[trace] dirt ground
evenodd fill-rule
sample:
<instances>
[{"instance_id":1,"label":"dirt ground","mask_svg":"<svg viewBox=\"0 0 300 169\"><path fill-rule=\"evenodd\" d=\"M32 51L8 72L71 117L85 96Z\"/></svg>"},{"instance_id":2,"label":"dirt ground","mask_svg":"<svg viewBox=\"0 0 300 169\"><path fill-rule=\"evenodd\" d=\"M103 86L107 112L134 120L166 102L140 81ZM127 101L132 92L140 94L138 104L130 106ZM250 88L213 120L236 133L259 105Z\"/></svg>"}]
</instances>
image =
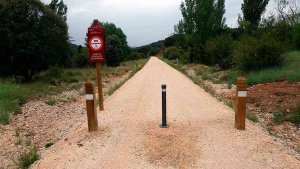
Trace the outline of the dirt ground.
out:
<instances>
[{"instance_id":1,"label":"dirt ground","mask_svg":"<svg viewBox=\"0 0 300 169\"><path fill-rule=\"evenodd\" d=\"M207 93L182 74L156 58L151 58L144 68L105 101L105 111L98 112L99 132L87 133L86 116L80 117L73 123L73 127L66 135L50 148L43 152L40 160L34 164L33 168L151 168L276 168L299 168L300 161L293 156L288 148L268 134L260 125L247 121L247 131L239 131L234 129L234 111ZM161 85L167 83L167 105L169 128L165 129L159 128L161 120Z\"/></svg>"},{"instance_id":2,"label":"dirt ground","mask_svg":"<svg viewBox=\"0 0 300 169\"><path fill-rule=\"evenodd\" d=\"M46 104L48 98L40 98L34 99L22 106L22 113L14 117L11 124L6 126L0 125L0 168L16 168L17 159L19 155L30 147L35 146L39 149L41 153L47 150L46 145L54 144L58 141L63 139L68 135L70 131L75 130L82 124L85 123L86 114L85 101L83 94L83 87L79 90L75 90L63 92L63 93L56 96L52 96L51 99L57 102L53 105ZM105 92L128 77L129 72L121 77L104 77L103 82L104 92Z\"/></svg>"}]
</instances>

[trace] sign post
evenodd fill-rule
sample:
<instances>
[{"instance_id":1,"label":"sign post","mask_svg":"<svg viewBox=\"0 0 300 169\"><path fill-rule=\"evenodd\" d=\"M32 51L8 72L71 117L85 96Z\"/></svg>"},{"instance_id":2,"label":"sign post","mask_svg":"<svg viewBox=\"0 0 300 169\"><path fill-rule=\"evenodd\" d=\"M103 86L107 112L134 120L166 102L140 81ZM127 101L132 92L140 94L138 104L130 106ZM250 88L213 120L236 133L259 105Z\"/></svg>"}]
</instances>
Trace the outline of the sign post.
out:
<instances>
[{"instance_id":1,"label":"sign post","mask_svg":"<svg viewBox=\"0 0 300 169\"><path fill-rule=\"evenodd\" d=\"M96 64L96 72L98 88L99 103L99 107L100 111L104 110L103 101L102 78L101 80L101 64L105 61L106 57L106 53L105 36L105 29L101 27L99 22L98 20L94 20L93 25L88 29L88 33L89 53L89 57L91 62Z\"/></svg>"},{"instance_id":2,"label":"sign post","mask_svg":"<svg viewBox=\"0 0 300 169\"><path fill-rule=\"evenodd\" d=\"M237 98L235 120L235 127L239 130L245 130L246 112L247 93L247 83L248 83L247 79L243 77L239 77L237 81L237 90L236 94Z\"/></svg>"}]
</instances>

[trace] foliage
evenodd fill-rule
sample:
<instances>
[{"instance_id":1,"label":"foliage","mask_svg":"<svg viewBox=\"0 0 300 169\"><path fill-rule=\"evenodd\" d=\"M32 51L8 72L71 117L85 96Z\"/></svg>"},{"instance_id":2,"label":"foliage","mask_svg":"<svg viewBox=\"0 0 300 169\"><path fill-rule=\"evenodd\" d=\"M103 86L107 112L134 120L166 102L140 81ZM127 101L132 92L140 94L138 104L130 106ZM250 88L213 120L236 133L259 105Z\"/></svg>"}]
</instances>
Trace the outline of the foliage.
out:
<instances>
[{"instance_id":1,"label":"foliage","mask_svg":"<svg viewBox=\"0 0 300 169\"><path fill-rule=\"evenodd\" d=\"M205 51L210 59L210 63L212 64L216 64L222 68L225 69L231 68L233 64L233 58L234 42L231 36L229 35L223 35L219 36L214 39L209 40L205 46Z\"/></svg>"},{"instance_id":2,"label":"foliage","mask_svg":"<svg viewBox=\"0 0 300 169\"><path fill-rule=\"evenodd\" d=\"M187 41L194 42L204 42L210 37L212 37L225 27L225 20L223 16L225 12L225 4L224 6L225 0L185 0L180 7L182 13L183 19L179 23L175 30L179 34L186 34Z\"/></svg>"},{"instance_id":3,"label":"foliage","mask_svg":"<svg viewBox=\"0 0 300 169\"><path fill-rule=\"evenodd\" d=\"M106 40L106 44L107 58L107 65L110 66L119 66L122 60L122 46L121 42L117 36L113 35L109 36L108 36Z\"/></svg>"},{"instance_id":4,"label":"foliage","mask_svg":"<svg viewBox=\"0 0 300 169\"><path fill-rule=\"evenodd\" d=\"M248 80L248 84L252 86L253 85L266 83L279 81L286 80L290 82L295 82L300 81L300 66L299 68L300 60L300 52L298 51L294 51L283 54L283 56L285 59L284 64L280 67L269 68L257 71L253 71L248 73L244 73L233 70L228 71L228 73L223 77L223 81L224 80L231 84L235 84L236 82L237 77L241 75L245 76Z\"/></svg>"},{"instance_id":5,"label":"foliage","mask_svg":"<svg viewBox=\"0 0 300 169\"><path fill-rule=\"evenodd\" d=\"M295 44L295 47L298 49L300 49L300 24L296 24L293 28L292 32L293 40Z\"/></svg>"},{"instance_id":6,"label":"foliage","mask_svg":"<svg viewBox=\"0 0 300 169\"><path fill-rule=\"evenodd\" d=\"M130 54L130 49L128 45L127 38L127 37L121 28L117 27L114 23L106 22L100 22L100 26L104 28L105 30L106 38L113 36L116 36L120 42L121 50L122 50L122 54L123 56L121 57L122 61L126 60L126 59ZM92 26L93 22L91 25ZM116 52L118 52L117 50Z\"/></svg>"},{"instance_id":7,"label":"foliage","mask_svg":"<svg viewBox=\"0 0 300 169\"><path fill-rule=\"evenodd\" d=\"M266 36L259 39L258 39L251 37L245 37L239 42L235 51L235 54L234 61L237 66L240 70L248 72L250 71L259 70L267 68L279 66L283 63L282 52L280 44L272 38L268 36Z\"/></svg>"},{"instance_id":8,"label":"foliage","mask_svg":"<svg viewBox=\"0 0 300 169\"><path fill-rule=\"evenodd\" d=\"M131 53L127 59L130 60L136 60L146 58L146 55L144 53L134 52L132 53Z\"/></svg>"},{"instance_id":9,"label":"foliage","mask_svg":"<svg viewBox=\"0 0 300 169\"><path fill-rule=\"evenodd\" d=\"M287 120L297 125L299 125L300 123L300 104L298 104L297 108L295 112L296 113L294 113L287 118Z\"/></svg>"},{"instance_id":10,"label":"foliage","mask_svg":"<svg viewBox=\"0 0 300 169\"><path fill-rule=\"evenodd\" d=\"M84 47L86 48L79 47L78 49L78 53L74 56L73 55L72 62L73 67L80 68L91 66L91 62L89 61L89 57L88 48Z\"/></svg>"},{"instance_id":11,"label":"foliage","mask_svg":"<svg viewBox=\"0 0 300 169\"><path fill-rule=\"evenodd\" d=\"M272 119L272 120L275 124L279 124L285 121L286 119L286 118L285 114L281 113L274 113Z\"/></svg>"},{"instance_id":12,"label":"foliage","mask_svg":"<svg viewBox=\"0 0 300 169\"><path fill-rule=\"evenodd\" d=\"M259 118L255 115L249 115L251 114L247 115L247 118L253 122L258 123L259 122Z\"/></svg>"},{"instance_id":13,"label":"foliage","mask_svg":"<svg viewBox=\"0 0 300 169\"><path fill-rule=\"evenodd\" d=\"M158 54L159 52L163 50L164 46L164 41L162 40L155 42L148 45L146 45L139 47L133 49L133 53L134 52L142 53L145 57L154 56Z\"/></svg>"},{"instance_id":14,"label":"foliage","mask_svg":"<svg viewBox=\"0 0 300 169\"><path fill-rule=\"evenodd\" d=\"M248 21L250 24L250 30L255 30L258 26L261 19L262 13L264 12L267 5L269 1L270 0L244 0L244 1L241 8L243 13L243 20Z\"/></svg>"},{"instance_id":15,"label":"foliage","mask_svg":"<svg viewBox=\"0 0 300 169\"><path fill-rule=\"evenodd\" d=\"M18 160L18 167L22 169L28 169L32 163L33 164L35 161L39 160L40 156L38 153L36 148L32 148L32 149L26 152L21 153Z\"/></svg>"},{"instance_id":16,"label":"foliage","mask_svg":"<svg viewBox=\"0 0 300 169\"><path fill-rule=\"evenodd\" d=\"M22 83L18 84L12 80L6 80L0 81L0 124L9 124L11 116L21 112L21 105L25 103L30 99L37 97L42 97L54 95L62 92L81 88L79 87L83 87L83 83L89 80L96 82L96 73L95 68L73 69L62 69L58 67L52 67L52 68L39 74L34 81L26 83ZM137 67L142 66L148 61L145 58L140 60L130 61L121 63L121 67L111 67L103 66L102 73L103 77L120 77L129 72L135 71ZM50 105L54 105L58 100L54 100L49 97L46 102L46 103Z\"/></svg>"},{"instance_id":17,"label":"foliage","mask_svg":"<svg viewBox=\"0 0 300 169\"><path fill-rule=\"evenodd\" d=\"M184 52L177 47L175 46L171 46L173 47L166 48L163 52L164 57L171 60L178 59L179 59L180 55Z\"/></svg>"},{"instance_id":18,"label":"foliage","mask_svg":"<svg viewBox=\"0 0 300 169\"><path fill-rule=\"evenodd\" d=\"M50 4L47 6L59 15L63 17L66 22L67 19L67 13L68 7L64 4L63 0L52 0Z\"/></svg>"},{"instance_id":19,"label":"foliage","mask_svg":"<svg viewBox=\"0 0 300 169\"><path fill-rule=\"evenodd\" d=\"M10 114L15 113L15 114L20 112L21 110L19 106L20 104L24 103L27 98L25 97L23 93L24 92L21 88L20 90L20 86L11 84L9 83L2 83L4 84L0 84L0 89L1 87L0 94L0 123L4 124L8 124L9 122Z\"/></svg>"},{"instance_id":20,"label":"foliage","mask_svg":"<svg viewBox=\"0 0 300 169\"><path fill-rule=\"evenodd\" d=\"M31 80L33 76L42 70L46 69L51 65L67 65L70 61L68 28L64 20L50 9L46 7L38 0L29 0L25 1L21 0L2 0L0 3L0 19L2 17L0 31L0 75L4 76L8 76L12 75L17 76L21 76L23 80Z\"/></svg>"}]
</instances>

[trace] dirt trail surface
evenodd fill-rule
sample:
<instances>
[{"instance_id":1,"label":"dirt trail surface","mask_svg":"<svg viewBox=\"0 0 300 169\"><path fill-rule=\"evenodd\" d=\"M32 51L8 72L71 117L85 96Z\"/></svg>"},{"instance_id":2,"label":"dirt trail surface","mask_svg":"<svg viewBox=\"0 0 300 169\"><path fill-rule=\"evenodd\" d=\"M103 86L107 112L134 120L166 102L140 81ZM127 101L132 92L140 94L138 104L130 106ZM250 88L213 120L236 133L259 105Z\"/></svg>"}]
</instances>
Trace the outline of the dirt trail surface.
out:
<instances>
[{"instance_id":1,"label":"dirt trail surface","mask_svg":"<svg viewBox=\"0 0 300 169\"><path fill-rule=\"evenodd\" d=\"M234 116L233 110L218 101L183 75L158 59L153 57L140 72L139 72L110 97L105 102L105 111L98 112L99 132L87 133L86 118L79 119L76 123L83 123L72 130L69 135L42 154L41 160L34 164L33 168L138 168L257 168L299 168L300 161L293 157L281 143L277 142L258 125L247 122L247 131L238 131L233 128ZM161 86L164 82L167 86L167 105L169 128L165 129L158 128L161 121Z\"/></svg>"}]
</instances>

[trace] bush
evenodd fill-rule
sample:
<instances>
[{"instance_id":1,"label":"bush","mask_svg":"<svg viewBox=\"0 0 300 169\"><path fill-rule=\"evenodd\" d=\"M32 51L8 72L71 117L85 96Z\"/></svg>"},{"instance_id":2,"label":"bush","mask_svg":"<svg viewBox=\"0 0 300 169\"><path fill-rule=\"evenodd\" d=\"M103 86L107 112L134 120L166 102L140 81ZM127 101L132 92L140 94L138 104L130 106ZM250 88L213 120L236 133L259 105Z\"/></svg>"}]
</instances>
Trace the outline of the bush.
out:
<instances>
[{"instance_id":1,"label":"bush","mask_svg":"<svg viewBox=\"0 0 300 169\"><path fill-rule=\"evenodd\" d=\"M283 63L282 50L280 44L272 38L268 36L266 36L259 39L256 39L252 37L244 37L238 44L236 49L235 50L234 62L239 69L243 71L248 71L246 72L252 71L259 70L267 68L279 66Z\"/></svg>"},{"instance_id":2,"label":"bush","mask_svg":"<svg viewBox=\"0 0 300 169\"><path fill-rule=\"evenodd\" d=\"M51 10L38 0L0 0L0 16L1 20L0 33L0 75L7 76L21 76L23 81L30 81L36 74L52 65L66 66L70 60L70 51L68 31L67 25L64 19L56 13Z\"/></svg>"},{"instance_id":3,"label":"bush","mask_svg":"<svg viewBox=\"0 0 300 169\"><path fill-rule=\"evenodd\" d=\"M73 55L72 62L73 67L79 68L88 67L86 66L91 66L91 64L89 60L89 57L88 48L83 48L83 49L74 56Z\"/></svg>"},{"instance_id":4,"label":"bush","mask_svg":"<svg viewBox=\"0 0 300 169\"><path fill-rule=\"evenodd\" d=\"M34 163L35 161L39 160L40 157L38 153L36 148L34 148L30 150L21 154L19 157L18 162L18 167L22 169L26 169L30 167L30 165Z\"/></svg>"},{"instance_id":5,"label":"bush","mask_svg":"<svg viewBox=\"0 0 300 169\"><path fill-rule=\"evenodd\" d=\"M220 67L224 69L228 69L232 67L233 63L233 56L234 46L234 42L231 36L229 35L221 35L214 39L208 41L204 48L205 52L209 58L211 63L219 65Z\"/></svg>"},{"instance_id":6,"label":"bush","mask_svg":"<svg viewBox=\"0 0 300 169\"><path fill-rule=\"evenodd\" d=\"M142 53L136 52L132 52L134 53L131 53L127 59L128 60L137 60L141 59L146 58L146 55Z\"/></svg>"},{"instance_id":7,"label":"bush","mask_svg":"<svg viewBox=\"0 0 300 169\"><path fill-rule=\"evenodd\" d=\"M295 47L298 49L300 49L300 24L296 24L293 28L293 40L295 44Z\"/></svg>"},{"instance_id":8,"label":"bush","mask_svg":"<svg viewBox=\"0 0 300 169\"><path fill-rule=\"evenodd\" d=\"M171 60L179 59L180 57L183 53L183 51L175 46L170 47L166 48L163 52L164 57Z\"/></svg>"},{"instance_id":9,"label":"bush","mask_svg":"<svg viewBox=\"0 0 300 169\"><path fill-rule=\"evenodd\" d=\"M107 48L107 65L113 67L119 66L122 60L123 60L122 55L122 45L120 40L117 36L113 35L109 36L108 36L106 40Z\"/></svg>"}]
</instances>

